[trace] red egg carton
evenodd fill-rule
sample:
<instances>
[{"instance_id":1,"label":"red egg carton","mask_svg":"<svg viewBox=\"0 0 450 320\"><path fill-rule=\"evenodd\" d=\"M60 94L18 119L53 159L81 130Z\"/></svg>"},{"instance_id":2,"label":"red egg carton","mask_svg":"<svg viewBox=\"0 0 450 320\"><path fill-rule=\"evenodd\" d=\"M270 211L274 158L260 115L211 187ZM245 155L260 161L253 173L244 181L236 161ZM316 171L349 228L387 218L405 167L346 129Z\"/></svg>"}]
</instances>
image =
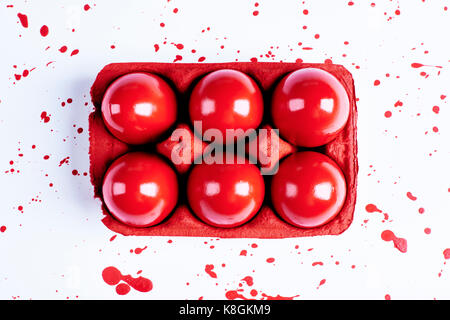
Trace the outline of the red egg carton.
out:
<instances>
[{"instance_id":1,"label":"red egg carton","mask_svg":"<svg viewBox=\"0 0 450 320\"><path fill-rule=\"evenodd\" d=\"M301 63L234 62L227 63L115 63L105 66L98 75L91 89L91 95L95 110L89 115L90 167L91 181L94 187L95 196L101 198L101 189L103 177L109 165L122 154L135 150L156 150L154 146L133 146L125 144L111 135L104 125L101 114L101 102L107 87L120 76L133 72L144 72L156 74L167 80L177 94L179 112L178 123L189 124L188 107L189 95L195 83L206 74L219 69L235 69L252 77L259 85L263 93L265 105L265 115L261 127L270 122L270 99L274 87L282 77L295 70L310 67L323 69L334 75L343 85L350 99L350 112L348 121L345 127L334 140L326 145L312 150L321 152L335 160L344 173L347 184L347 196L341 212L332 220L323 226L309 229L297 228L283 221L273 210L267 202L252 220L241 226L230 229L218 228L207 225L196 218L187 205L186 198L181 191L179 205L168 218L157 226L142 228L131 227L120 222L110 215L104 204L102 206L104 214L102 221L107 228L123 235L150 236L178 236L220 238L285 238L340 234L346 230L352 222L355 207L358 165L357 152L357 111L352 74L341 65ZM266 192L266 198L270 197L270 192ZM179 175L183 181L183 175Z\"/></svg>"}]
</instances>

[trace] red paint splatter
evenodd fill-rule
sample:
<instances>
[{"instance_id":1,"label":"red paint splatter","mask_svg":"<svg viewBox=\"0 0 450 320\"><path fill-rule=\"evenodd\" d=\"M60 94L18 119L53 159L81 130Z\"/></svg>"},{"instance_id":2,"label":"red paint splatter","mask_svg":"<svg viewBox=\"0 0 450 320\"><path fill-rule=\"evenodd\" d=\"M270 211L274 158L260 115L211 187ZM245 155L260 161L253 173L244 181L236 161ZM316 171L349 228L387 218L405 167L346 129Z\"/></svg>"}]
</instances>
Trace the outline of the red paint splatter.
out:
<instances>
[{"instance_id":1,"label":"red paint splatter","mask_svg":"<svg viewBox=\"0 0 450 320\"><path fill-rule=\"evenodd\" d=\"M255 57L253 57L249 60L252 62L256 62L259 60Z\"/></svg>"},{"instance_id":2,"label":"red paint splatter","mask_svg":"<svg viewBox=\"0 0 450 320\"><path fill-rule=\"evenodd\" d=\"M239 289L237 290L232 290L228 291L225 293L225 297L229 300L241 299L244 300L255 300L254 298L247 298L239 292L243 292L243 289ZM296 295L291 297L286 297L279 295L275 296L271 296L264 293L261 294L262 298L261 300L294 300L292 299L299 296L300 295ZM252 289L250 293L252 297L255 297L257 294L257 290Z\"/></svg>"},{"instance_id":3,"label":"red paint splatter","mask_svg":"<svg viewBox=\"0 0 450 320\"><path fill-rule=\"evenodd\" d=\"M80 52L78 51L80 50L76 49L72 51L70 56L73 56L78 54Z\"/></svg>"},{"instance_id":4,"label":"red paint splatter","mask_svg":"<svg viewBox=\"0 0 450 320\"><path fill-rule=\"evenodd\" d=\"M0 228L0 232L4 233L6 230L7 229L6 226L1 226Z\"/></svg>"},{"instance_id":5,"label":"red paint splatter","mask_svg":"<svg viewBox=\"0 0 450 320\"><path fill-rule=\"evenodd\" d=\"M131 289L129 285L125 283L121 283L116 286L116 293L119 295L125 295L129 293Z\"/></svg>"},{"instance_id":6,"label":"red paint splatter","mask_svg":"<svg viewBox=\"0 0 450 320\"><path fill-rule=\"evenodd\" d=\"M210 276L213 278L217 278L217 274L211 270L215 269L214 268L214 265L210 264L209 264L205 266L205 272Z\"/></svg>"},{"instance_id":7,"label":"red paint splatter","mask_svg":"<svg viewBox=\"0 0 450 320\"><path fill-rule=\"evenodd\" d=\"M440 110L439 106L433 106L432 111L437 114L438 114Z\"/></svg>"},{"instance_id":8,"label":"red paint splatter","mask_svg":"<svg viewBox=\"0 0 450 320\"><path fill-rule=\"evenodd\" d=\"M89 5L90 4L85 4L84 6L84 10L87 11L91 8Z\"/></svg>"},{"instance_id":9,"label":"red paint splatter","mask_svg":"<svg viewBox=\"0 0 450 320\"><path fill-rule=\"evenodd\" d=\"M450 259L450 248L448 248L444 250L443 253L444 257L446 260Z\"/></svg>"},{"instance_id":10,"label":"red paint splatter","mask_svg":"<svg viewBox=\"0 0 450 320\"><path fill-rule=\"evenodd\" d=\"M65 46L63 46L58 50L62 53L65 53L67 50L68 49L67 46L63 45Z\"/></svg>"},{"instance_id":11,"label":"red paint splatter","mask_svg":"<svg viewBox=\"0 0 450 320\"><path fill-rule=\"evenodd\" d=\"M431 233L431 229L429 228L425 228L424 231L425 234L430 234Z\"/></svg>"},{"instance_id":12,"label":"red paint splatter","mask_svg":"<svg viewBox=\"0 0 450 320\"><path fill-rule=\"evenodd\" d=\"M380 84L380 80L375 80L374 82L374 86L379 86Z\"/></svg>"},{"instance_id":13,"label":"red paint splatter","mask_svg":"<svg viewBox=\"0 0 450 320\"><path fill-rule=\"evenodd\" d=\"M43 25L40 29L40 33L42 37L46 37L49 33L49 28L45 25Z\"/></svg>"},{"instance_id":14,"label":"red paint splatter","mask_svg":"<svg viewBox=\"0 0 450 320\"><path fill-rule=\"evenodd\" d=\"M326 283L326 279L322 279L319 283L318 287L316 288L318 289Z\"/></svg>"},{"instance_id":15,"label":"red paint splatter","mask_svg":"<svg viewBox=\"0 0 450 320\"><path fill-rule=\"evenodd\" d=\"M242 290L230 290L225 293L225 297L229 300L241 299L244 300L250 300L238 292L244 291Z\"/></svg>"},{"instance_id":16,"label":"red paint splatter","mask_svg":"<svg viewBox=\"0 0 450 320\"><path fill-rule=\"evenodd\" d=\"M28 20L27 15L20 13L17 14L17 15L19 19L21 24L24 28L28 28Z\"/></svg>"},{"instance_id":17,"label":"red paint splatter","mask_svg":"<svg viewBox=\"0 0 450 320\"><path fill-rule=\"evenodd\" d=\"M393 241L394 245L394 247L398 249L399 251L403 253L407 252L407 240L403 238L399 238L395 236L395 235L392 231L388 230L386 230L382 232L381 237L384 241Z\"/></svg>"},{"instance_id":18,"label":"red paint splatter","mask_svg":"<svg viewBox=\"0 0 450 320\"><path fill-rule=\"evenodd\" d=\"M176 55L175 60L174 58L173 62L181 61L183 57L180 55Z\"/></svg>"},{"instance_id":19,"label":"red paint splatter","mask_svg":"<svg viewBox=\"0 0 450 320\"><path fill-rule=\"evenodd\" d=\"M425 209L423 208L419 208L418 211L421 215L422 214L425 212Z\"/></svg>"},{"instance_id":20,"label":"red paint splatter","mask_svg":"<svg viewBox=\"0 0 450 320\"><path fill-rule=\"evenodd\" d=\"M390 111L386 111L384 114L384 115L386 118L390 118L392 116L392 112Z\"/></svg>"},{"instance_id":21,"label":"red paint splatter","mask_svg":"<svg viewBox=\"0 0 450 320\"><path fill-rule=\"evenodd\" d=\"M306 9L304 9L303 12L304 15L308 15L309 13L310 12Z\"/></svg>"},{"instance_id":22,"label":"red paint splatter","mask_svg":"<svg viewBox=\"0 0 450 320\"><path fill-rule=\"evenodd\" d=\"M426 65L419 63L413 63L412 62L411 67L414 68L429 67L442 68L442 66Z\"/></svg>"},{"instance_id":23,"label":"red paint splatter","mask_svg":"<svg viewBox=\"0 0 450 320\"><path fill-rule=\"evenodd\" d=\"M184 47L184 45L180 43L181 44L177 44L175 45L177 49L182 50Z\"/></svg>"},{"instance_id":24,"label":"red paint splatter","mask_svg":"<svg viewBox=\"0 0 450 320\"><path fill-rule=\"evenodd\" d=\"M293 300L294 298L299 296L300 295L296 295L291 297L279 296L281 295L274 296L270 296L264 293L261 293L262 297L266 299L264 300Z\"/></svg>"},{"instance_id":25,"label":"red paint splatter","mask_svg":"<svg viewBox=\"0 0 450 320\"><path fill-rule=\"evenodd\" d=\"M82 129L81 127L77 129L78 134L81 134L83 131L83 127Z\"/></svg>"},{"instance_id":26,"label":"red paint splatter","mask_svg":"<svg viewBox=\"0 0 450 320\"><path fill-rule=\"evenodd\" d=\"M253 16L258 16L259 12L260 11L255 10L254 12L253 10Z\"/></svg>"},{"instance_id":27,"label":"red paint splatter","mask_svg":"<svg viewBox=\"0 0 450 320\"><path fill-rule=\"evenodd\" d=\"M148 292L152 290L153 286L152 282L148 279L141 276L134 278L129 275L123 275L116 267L111 266L104 269L102 273L102 277L105 282L109 285L115 285L119 284L116 289L117 294L127 294L129 292L124 293L127 290L123 285L121 286L118 282L123 281L134 289L141 292Z\"/></svg>"},{"instance_id":28,"label":"red paint splatter","mask_svg":"<svg viewBox=\"0 0 450 320\"><path fill-rule=\"evenodd\" d=\"M69 161L70 157L69 157L70 156L66 157L60 161L59 166L60 167L64 164L69 164Z\"/></svg>"},{"instance_id":29,"label":"red paint splatter","mask_svg":"<svg viewBox=\"0 0 450 320\"><path fill-rule=\"evenodd\" d=\"M145 248L136 248L134 251L135 254L141 254L146 248L147 250L147 246L143 247Z\"/></svg>"},{"instance_id":30,"label":"red paint splatter","mask_svg":"<svg viewBox=\"0 0 450 320\"><path fill-rule=\"evenodd\" d=\"M265 260L267 261L265 262L270 263L272 263L276 260L273 258L269 258Z\"/></svg>"},{"instance_id":31,"label":"red paint splatter","mask_svg":"<svg viewBox=\"0 0 450 320\"><path fill-rule=\"evenodd\" d=\"M388 294L385 295L385 300L391 300L391 296Z\"/></svg>"},{"instance_id":32,"label":"red paint splatter","mask_svg":"<svg viewBox=\"0 0 450 320\"><path fill-rule=\"evenodd\" d=\"M378 209L376 205L372 204L367 204L365 208L367 212L371 213L376 212L382 213L383 212L379 209Z\"/></svg>"},{"instance_id":33,"label":"red paint splatter","mask_svg":"<svg viewBox=\"0 0 450 320\"><path fill-rule=\"evenodd\" d=\"M433 132L437 133L439 131L438 127L435 126L432 128Z\"/></svg>"},{"instance_id":34,"label":"red paint splatter","mask_svg":"<svg viewBox=\"0 0 450 320\"><path fill-rule=\"evenodd\" d=\"M242 250L240 253L240 256L247 256L247 251L246 250Z\"/></svg>"},{"instance_id":35,"label":"red paint splatter","mask_svg":"<svg viewBox=\"0 0 450 320\"><path fill-rule=\"evenodd\" d=\"M409 199L413 201L417 200L417 196L416 198L414 195L413 196L411 192L407 192L406 195Z\"/></svg>"},{"instance_id":36,"label":"red paint splatter","mask_svg":"<svg viewBox=\"0 0 450 320\"><path fill-rule=\"evenodd\" d=\"M45 122L43 123L48 123L50 120L50 115L47 114L47 112L43 111L40 116L41 120Z\"/></svg>"},{"instance_id":37,"label":"red paint splatter","mask_svg":"<svg viewBox=\"0 0 450 320\"><path fill-rule=\"evenodd\" d=\"M312 266L317 266L318 265L323 266L324 265L323 262L314 262L313 261Z\"/></svg>"},{"instance_id":38,"label":"red paint splatter","mask_svg":"<svg viewBox=\"0 0 450 320\"><path fill-rule=\"evenodd\" d=\"M253 286L254 282L253 283L253 278L251 276L248 276L244 277L241 281L245 282L248 286Z\"/></svg>"},{"instance_id":39,"label":"red paint splatter","mask_svg":"<svg viewBox=\"0 0 450 320\"><path fill-rule=\"evenodd\" d=\"M202 56L202 58L201 56L198 60L198 62L202 62L205 61L206 58Z\"/></svg>"},{"instance_id":40,"label":"red paint splatter","mask_svg":"<svg viewBox=\"0 0 450 320\"><path fill-rule=\"evenodd\" d=\"M158 44L154 44L155 52L158 52L159 48L160 48Z\"/></svg>"}]
</instances>

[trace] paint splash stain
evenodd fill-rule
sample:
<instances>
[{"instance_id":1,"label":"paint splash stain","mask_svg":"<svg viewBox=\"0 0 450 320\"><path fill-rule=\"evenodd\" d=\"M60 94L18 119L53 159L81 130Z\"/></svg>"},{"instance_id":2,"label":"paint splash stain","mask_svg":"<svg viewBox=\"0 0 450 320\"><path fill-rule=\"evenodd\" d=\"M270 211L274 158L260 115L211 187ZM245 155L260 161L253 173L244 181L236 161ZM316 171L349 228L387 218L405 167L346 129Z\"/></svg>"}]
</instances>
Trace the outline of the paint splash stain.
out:
<instances>
[{"instance_id":1,"label":"paint splash stain","mask_svg":"<svg viewBox=\"0 0 450 320\"><path fill-rule=\"evenodd\" d=\"M148 279L141 276L135 278L130 275L123 275L116 267L111 266L104 269L102 273L102 277L105 283L112 286L117 285L116 290L117 294L122 295L126 295L130 291L130 287L140 292L148 292L152 290L153 286L152 281ZM123 282L119 284L120 281L124 281Z\"/></svg>"},{"instance_id":2,"label":"paint splash stain","mask_svg":"<svg viewBox=\"0 0 450 320\"><path fill-rule=\"evenodd\" d=\"M44 123L48 123L50 120L50 114L46 114L48 113L45 111L43 111L40 116L42 122L43 121Z\"/></svg>"},{"instance_id":3,"label":"paint splash stain","mask_svg":"<svg viewBox=\"0 0 450 320\"><path fill-rule=\"evenodd\" d=\"M205 272L212 278L217 278L217 274L213 271L214 267L215 266L211 264L207 264L205 267Z\"/></svg>"},{"instance_id":4,"label":"paint splash stain","mask_svg":"<svg viewBox=\"0 0 450 320\"><path fill-rule=\"evenodd\" d=\"M40 28L40 33L42 37L46 37L49 33L49 29L48 26L44 25Z\"/></svg>"},{"instance_id":5,"label":"paint splash stain","mask_svg":"<svg viewBox=\"0 0 450 320\"><path fill-rule=\"evenodd\" d=\"M20 13L17 14L17 15L19 19L21 24L24 28L28 28L28 19L27 15Z\"/></svg>"},{"instance_id":6,"label":"paint splash stain","mask_svg":"<svg viewBox=\"0 0 450 320\"><path fill-rule=\"evenodd\" d=\"M382 232L381 236L382 240L389 242L389 241L393 241L394 245L394 247L400 251L400 252L405 253L407 252L407 240L403 238L396 237L394 233L393 232L389 230L386 230Z\"/></svg>"},{"instance_id":7,"label":"paint splash stain","mask_svg":"<svg viewBox=\"0 0 450 320\"><path fill-rule=\"evenodd\" d=\"M367 204L365 208L367 212L371 213L376 212L382 213L382 212L379 208L378 209L376 205L372 204Z\"/></svg>"},{"instance_id":8,"label":"paint splash stain","mask_svg":"<svg viewBox=\"0 0 450 320\"><path fill-rule=\"evenodd\" d=\"M407 192L406 195L409 199L413 201L417 200L417 196L416 198L411 192Z\"/></svg>"}]
</instances>

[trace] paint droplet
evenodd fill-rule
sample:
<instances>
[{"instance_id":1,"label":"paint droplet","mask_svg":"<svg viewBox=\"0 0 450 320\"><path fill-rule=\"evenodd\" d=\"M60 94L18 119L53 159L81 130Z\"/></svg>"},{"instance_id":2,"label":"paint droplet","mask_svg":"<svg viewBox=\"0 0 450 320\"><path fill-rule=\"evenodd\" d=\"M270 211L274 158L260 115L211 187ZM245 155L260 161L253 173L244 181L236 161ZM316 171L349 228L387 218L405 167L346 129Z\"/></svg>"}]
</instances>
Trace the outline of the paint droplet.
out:
<instances>
[{"instance_id":1,"label":"paint droplet","mask_svg":"<svg viewBox=\"0 0 450 320\"><path fill-rule=\"evenodd\" d=\"M448 248L444 250L443 253L444 257L446 260L450 259L450 248Z\"/></svg>"},{"instance_id":2,"label":"paint droplet","mask_svg":"<svg viewBox=\"0 0 450 320\"><path fill-rule=\"evenodd\" d=\"M125 283L120 283L120 284L116 286L116 293L119 295L125 295L129 293L131 289L129 285Z\"/></svg>"},{"instance_id":3,"label":"paint droplet","mask_svg":"<svg viewBox=\"0 0 450 320\"><path fill-rule=\"evenodd\" d=\"M394 247L398 249L400 252L405 253L407 252L407 240L403 238L399 238L395 236L395 235L392 231L388 230L386 230L382 232L381 237L384 241L393 241L394 245Z\"/></svg>"},{"instance_id":4,"label":"paint droplet","mask_svg":"<svg viewBox=\"0 0 450 320\"><path fill-rule=\"evenodd\" d=\"M374 86L379 86L380 84L380 80L375 80L374 82Z\"/></svg>"},{"instance_id":5,"label":"paint droplet","mask_svg":"<svg viewBox=\"0 0 450 320\"><path fill-rule=\"evenodd\" d=\"M215 266L211 264L207 264L205 267L205 272L210 276L212 277L210 278L217 278L217 274L213 271L214 267Z\"/></svg>"},{"instance_id":6,"label":"paint droplet","mask_svg":"<svg viewBox=\"0 0 450 320\"><path fill-rule=\"evenodd\" d=\"M392 116L392 112L390 111L386 111L384 114L384 115L386 118L390 118Z\"/></svg>"},{"instance_id":7,"label":"paint droplet","mask_svg":"<svg viewBox=\"0 0 450 320\"><path fill-rule=\"evenodd\" d=\"M413 201L417 200L417 196L416 198L411 192L407 192L406 195L409 199Z\"/></svg>"},{"instance_id":8,"label":"paint droplet","mask_svg":"<svg viewBox=\"0 0 450 320\"><path fill-rule=\"evenodd\" d=\"M50 120L50 115L47 114L47 112L43 111L40 116L41 120L45 123L48 123Z\"/></svg>"},{"instance_id":9,"label":"paint droplet","mask_svg":"<svg viewBox=\"0 0 450 320\"><path fill-rule=\"evenodd\" d=\"M371 213L374 212L378 212L382 213L383 212L379 209L378 209L376 205L372 204L367 204L365 208L367 212Z\"/></svg>"},{"instance_id":10,"label":"paint droplet","mask_svg":"<svg viewBox=\"0 0 450 320\"><path fill-rule=\"evenodd\" d=\"M17 14L17 15L19 19L21 24L24 28L28 28L28 20L27 15L20 13Z\"/></svg>"},{"instance_id":11,"label":"paint droplet","mask_svg":"<svg viewBox=\"0 0 450 320\"><path fill-rule=\"evenodd\" d=\"M45 25L43 25L40 29L40 33L42 37L46 37L49 33L49 28Z\"/></svg>"}]
</instances>

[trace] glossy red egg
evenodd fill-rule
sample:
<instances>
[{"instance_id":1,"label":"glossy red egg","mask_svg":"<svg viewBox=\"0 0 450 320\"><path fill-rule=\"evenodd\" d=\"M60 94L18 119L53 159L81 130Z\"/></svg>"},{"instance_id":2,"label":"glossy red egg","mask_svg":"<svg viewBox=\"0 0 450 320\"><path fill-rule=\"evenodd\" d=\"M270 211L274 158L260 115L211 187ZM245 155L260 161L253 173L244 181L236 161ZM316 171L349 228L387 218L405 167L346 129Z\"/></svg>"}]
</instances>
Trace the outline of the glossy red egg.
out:
<instances>
[{"instance_id":1,"label":"glossy red egg","mask_svg":"<svg viewBox=\"0 0 450 320\"><path fill-rule=\"evenodd\" d=\"M197 217L204 222L212 226L227 228L236 227L245 223L255 216L263 203L265 190L263 178L258 168L247 161L245 164L225 163L220 164L216 163L210 164L204 163L195 165L188 178L187 191L189 205Z\"/></svg>"},{"instance_id":2,"label":"glossy red egg","mask_svg":"<svg viewBox=\"0 0 450 320\"><path fill-rule=\"evenodd\" d=\"M315 147L323 145L334 139L345 126L349 116L350 105L348 95L344 87L340 81L331 74L323 70L315 68L303 68L295 71L284 77L276 87L273 93L271 111L273 120L275 127L279 129L280 135L290 142L298 146L309 147Z\"/></svg>"},{"instance_id":3,"label":"glossy red egg","mask_svg":"<svg viewBox=\"0 0 450 320\"><path fill-rule=\"evenodd\" d=\"M334 218L340 211L346 199L346 183L345 178L341 170L333 160L326 156L320 153L309 151L296 153L290 156L280 164L278 173L272 177L271 191L272 203L277 213L287 222L295 226L305 228L311 228L320 226L325 224Z\"/></svg>"},{"instance_id":4,"label":"glossy red egg","mask_svg":"<svg viewBox=\"0 0 450 320\"><path fill-rule=\"evenodd\" d=\"M258 86L254 80L247 75L239 71L228 69L224 69L212 72L202 78L194 88L190 98L189 107L189 112L191 121L201 121L202 131L204 132L209 129L217 129L222 135L225 144L226 129L241 130L234 132L237 140L245 137L248 129L256 129L262 121L264 107L262 94ZM196 133L200 134L197 129Z\"/></svg>"},{"instance_id":5,"label":"glossy red egg","mask_svg":"<svg viewBox=\"0 0 450 320\"><path fill-rule=\"evenodd\" d=\"M156 75L147 73L130 73L115 80L107 89L103 97L101 111L106 126L113 135L124 142L131 144L144 144L155 140L175 123L177 115L177 105L175 93L165 81Z\"/></svg>"},{"instance_id":6,"label":"glossy red egg","mask_svg":"<svg viewBox=\"0 0 450 320\"><path fill-rule=\"evenodd\" d=\"M104 177L102 189L103 197L104 202L110 213L118 220L128 225L136 227L146 227L155 225L161 222L172 212L176 205L178 200L178 183L176 174L172 168L163 160L155 155L149 154L142 152L132 152L122 156L114 161L108 169Z\"/></svg>"}]
</instances>

